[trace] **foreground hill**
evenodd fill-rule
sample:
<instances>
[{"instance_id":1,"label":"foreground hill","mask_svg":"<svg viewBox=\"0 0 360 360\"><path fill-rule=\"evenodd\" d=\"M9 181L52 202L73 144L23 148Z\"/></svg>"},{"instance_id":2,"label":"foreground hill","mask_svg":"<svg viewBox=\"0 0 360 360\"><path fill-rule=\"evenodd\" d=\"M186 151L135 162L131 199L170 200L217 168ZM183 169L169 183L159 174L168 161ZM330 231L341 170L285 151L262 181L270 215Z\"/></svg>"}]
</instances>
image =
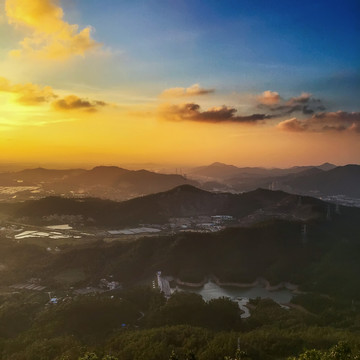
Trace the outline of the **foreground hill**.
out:
<instances>
[{"instance_id":1,"label":"foreground hill","mask_svg":"<svg viewBox=\"0 0 360 360\"><path fill-rule=\"evenodd\" d=\"M245 194L213 193L202 190L189 185L182 185L166 192L146 196L122 202L116 202L91 198L85 199L77 199L54 197L14 204L4 204L0 205L0 211L19 222L28 222L36 224L45 224L50 222L59 223L58 216L77 216L84 224L99 226L117 226L122 227L153 223L161 224L169 222L170 218L201 216L229 215L238 220L257 213L261 219L269 217L278 217L305 220L320 217L324 217L327 211L327 204L315 199L305 197L300 200L298 196L289 194L279 191L274 191L259 189Z\"/></svg>"},{"instance_id":2,"label":"foreground hill","mask_svg":"<svg viewBox=\"0 0 360 360\"><path fill-rule=\"evenodd\" d=\"M216 233L205 233L191 232L172 235L148 237L133 241L103 242L100 237L96 242L76 245L75 239L72 245L60 246L61 251L54 254L33 245L27 245L25 241L18 243L4 238L0 245L0 262L2 266L0 277L2 284L9 284L31 278L41 278L44 284L51 288L75 285L83 287L91 285L96 286L102 278L112 277L125 284L131 284L151 278L158 270L162 270L164 274L173 276L189 282L201 282L207 276L215 276L222 282L241 282L250 283L259 277L265 277L274 285L285 280L300 285L303 290L328 294L339 298L360 300L360 290L357 285L360 274L360 230L358 223L360 216L359 211L353 212L349 209L343 208L343 212L330 220L320 219L309 221L306 238L302 233L302 222L283 220L272 220L244 228L240 227L226 229ZM73 284L68 284L70 272Z\"/></svg>"},{"instance_id":3,"label":"foreground hill","mask_svg":"<svg viewBox=\"0 0 360 360\"><path fill-rule=\"evenodd\" d=\"M258 276L264 276L274 283L282 281L292 281L327 293L343 291L359 298L358 287L354 284L360 274L358 254L360 243L360 209L343 206L339 208L314 198L296 196L279 191L259 190L243 194L210 193L188 185L184 185L168 191L122 202L94 199L70 199L54 197L21 203L0 205L2 216L6 215L8 221L25 224L48 225L52 223L59 223L59 219L71 219L80 230L82 225L101 227L127 227L147 223L165 224L173 217L192 217L224 214L233 216L232 228L216 233L180 233L174 236L158 236L131 242L124 242L113 245L98 243L66 248L56 257L49 253L36 251L35 255L43 259L45 263L27 259L32 253L28 251L22 257L18 254L12 258L5 254L0 260L6 270L26 256L25 268L30 266L33 271L21 271L21 276L47 277L50 284L59 273L72 269L81 271L87 281L96 281L111 274L123 282L138 281L148 277L160 269L169 275L175 276L187 281L201 282L210 273L225 281L253 282ZM239 227L249 219L255 219L252 226ZM302 228L305 221L307 225L307 232L303 235ZM10 277L3 271L4 280Z\"/></svg>"},{"instance_id":4,"label":"foreground hill","mask_svg":"<svg viewBox=\"0 0 360 360\"><path fill-rule=\"evenodd\" d=\"M358 282L360 275L360 209L343 207L326 218L328 204L315 199L291 195L278 191L258 190L244 195L212 194L186 185L170 191L121 203L94 199L81 200L58 198L51 198L19 204L3 205L2 210L13 216L26 215L33 221L39 216L57 211L61 213L91 213L100 223L115 210L114 222L140 205L149 204L141 215L148 217L154 206L165 213L163 219L174 214L187 214L205 211L203 204L233 211L234 215L250 212L260 206L263 213L318 214L307 220L307 235L301 233L303 221L273 218L249 227L229 228L217 233L202 233L192 232L142 238L137 240L108 242L100 237L90 243L61 245L58 252L49 252L34 242L12 241L0 230L0 358L12 360L64 359L75 360L97 358L93 355L85 355L85 351L96 352L100 359L106 354L111 354L113 359L156 360L168 360L174 349L179 359L218 360L235 353L239 337L247 359L260 360L285 359L303 352L305 348L329 349L342 340L349 341L354 354L359 345L360 293ZM251 317L240 320L237 304L225 298L205 302L199 295L181 292L174 293L168 301L150 284L158 270L183 281L200 282L209 276L222 282L252 282L259 277L264 277L273 285L283 282L291 282L299 285L302 293L294 297L287 311L269 299L252 299L249 305ZM98 286L102 278L121 282L124 288L95 295L78 295L78 290L87 290ZM43 291L27 290L15 290L9 286L34 280L47 288ZM57 304L49 304L49 293L58 299ZM146 287L136 287L140 284L150 285Z\"/></svg>"},{"instance_id":5,"label":"foreground hill","mask_svg":"<svg viewBox=\"0 0 360 360\"><path fill-rule=\"evenodd\" d=\"M338 297L342 296L360 300L360 291L357 285L360 269L359 253L360 249L360 232L353 227L345 232L341 231L344 225L337 221L330 223L310 223L306 244L301 234L301 224L295 222L273 221L249 228L232 228L214 234L186 233L169 236L158 236L129 243L97 244L61 254L49 264L43 272L48 278L68 270L82 268L86 274L87 281L96 284L98 280L111 274L121 282L130 283L151 277L160 269L166 274L191 282L201 282L207 276L212 274L224 282L241 282L250 283L259 277L265 277L274 285L286 280L301 285L304 290L316 291Z\"/></svg>"}]
</instances>

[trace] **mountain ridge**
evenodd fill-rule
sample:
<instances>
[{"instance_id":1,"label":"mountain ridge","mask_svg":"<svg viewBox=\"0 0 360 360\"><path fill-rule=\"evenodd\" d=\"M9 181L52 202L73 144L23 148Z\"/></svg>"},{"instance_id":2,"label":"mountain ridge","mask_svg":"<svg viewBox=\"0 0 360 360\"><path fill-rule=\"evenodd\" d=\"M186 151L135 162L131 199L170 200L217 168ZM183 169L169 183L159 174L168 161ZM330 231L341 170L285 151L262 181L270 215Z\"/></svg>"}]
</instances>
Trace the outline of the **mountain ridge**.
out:
<instances>
[{"instance_id":1,"label":"mountain ridge","mask_svg":"<svg viewBox=\"0 0 360 360\"><path fill-rule=\"evenodd\" d=\"M171 218L223 215L233 216L236 221L255 216L262 220L269 217L294 218L300 221L326 216L327 204L317 199L303 196L300 205L298 196L281 191L272 191L265 189L258 189L244 194L218 193L213 193L188 185L182 185L167 191L148 195L120 202L91 198L76 199L72 198L50 197L38 200L30 200L22 203L6 204L1 204L0 211L12 218L31 223L44 224L57 223L60 216L80 216L84 223L94 226L115 226L119 227L136 226L140 224L167 224Z\"/></svg>"},{"instance_id":2,"label":"mountain ridge","mask_svg":"<svg viewBox=\"0 0 360 360\"><path fill-rule=\"evenodd\" d=\"M288 168L276 168L254 167L240 167L233 165L223 163L219 162L215 162L207 166L204 166L193 168L190 172L191 175L206 177L225 180L230 176L250 175L267 176L278 176L293 173L299 172L313 168L317 168L326 171L332 169L336 167L336 165L327 162L317 166L295 166Z\"/></svg>"}]
</instances>

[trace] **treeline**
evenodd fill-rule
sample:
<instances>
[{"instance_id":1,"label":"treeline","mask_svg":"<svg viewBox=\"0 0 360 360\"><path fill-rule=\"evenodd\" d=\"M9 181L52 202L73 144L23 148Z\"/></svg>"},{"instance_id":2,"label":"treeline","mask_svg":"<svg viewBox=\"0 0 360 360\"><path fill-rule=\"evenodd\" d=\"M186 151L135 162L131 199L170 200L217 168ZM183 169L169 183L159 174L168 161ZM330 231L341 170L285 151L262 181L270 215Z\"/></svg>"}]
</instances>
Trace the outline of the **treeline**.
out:
<instances>
[{"instance_id":1,"label":"treeline","mask_svg":"<svg viewBox=\"0 0 360 360\"><path fill-rule=\"evenodd\" d=\"M53 338L38 338L31 343L23 350L13 348L13 352L3 352L2 359L11 360L71 360L86 359L91 354L97 354L92 358L108 360L107 355L112 360L165 360L174 359L185 360L191 355L194 360L224 360L229 358L235 360L238 338L240 338L242 360L284 360L289 358L293 360L357 360L359 352L359 340L354 336L344 332L327 329L311 328L293 331L270 328L248 332L213 332L203 328L187 326L173 326L152 329L123 331L114 335L102 346L89 344L85 344L70 336ZM341 339L348 343L351 352L342 357L329 357L331 348Z\"/></svg>"},{"instance_id":2,"label":"treeline","mask_svg":"<svg viewBox=\"0 0 360 360\"><path fill-rule=\"evenodd\" d=\"M340 342L328 350L321 351L313 349L305 351L297 357L290 357L286 360L356 360L360 359L360 352L352 349L346 342ZM117 357L112 355L106 355L101 358L95 353L87 352L77 360L121 360ZM221 359L228 360L251 360L251 358L246 351L243 351L238 348L236 351L234 356L226 356ZM169 360L196 360L198 359L193 352L187 352L184 356L180 356L173 350L169 356Z\"/></svg>"},{"instance_id":3,"label":"treeline","mask_svg":"<svg viewBox=\"0 0 360 360\"><path fill-rule=\"evenodd\" d=\"M241 351L244 351L242 359L261 360L277 360L301 354L306 349L313 349L319 352L325 352L340 341L347 341L354 352L360 345L360 316L358 311L342 309L343 323L332 323L332 317L326 325L316 314L295 309L285 310L271 300L256 299L251 302L251 317L247 319L240 319L237 304L227 299L221 299L205 302L199 295L184 293L175 293L167 302L158 291L148 288L134 288L122 292L116 296L84 296L76 298L64 298L56 305L43 306L47 301L47 294L10 294L0 296L0 358L8 360L77 360L92 353L96 354L99 360L108 355L121 360L167 360L173 355L182 360L191 354L198 360L222 360L226 356L234 356L240 338Z\"/></svg>"}]
</instances>

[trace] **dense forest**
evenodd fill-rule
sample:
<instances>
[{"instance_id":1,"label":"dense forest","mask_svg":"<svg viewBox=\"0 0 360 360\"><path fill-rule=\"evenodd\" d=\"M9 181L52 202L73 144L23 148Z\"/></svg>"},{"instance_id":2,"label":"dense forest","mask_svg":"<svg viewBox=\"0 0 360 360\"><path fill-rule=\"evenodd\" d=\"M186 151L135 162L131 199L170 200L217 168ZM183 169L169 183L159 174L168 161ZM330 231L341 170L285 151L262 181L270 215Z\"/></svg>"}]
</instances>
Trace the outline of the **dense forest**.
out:
<instances>
[{"instance_id":1,"label":"dense forest","mask_svg":"<svg viewBox=\"0 0 360 360\"><path fill-rule=\"evenodd\" d=\"M239 341L245 355L241 359L285 359L291 356L301 359L355 359L355 357L306 357L300 353L311 353L323 354L340 341L344 341L355 355L360 348L360 317L358 309L354 309L334 300L330 307L325 297L321 312L314 313L309 301L300 301L304 306L300 309L284 309L270 299L256 299L251 302L251 317L247 319L240 319L237 304L225 298L205 302L200 296L188 293L176 293L167 301L158 291L145 287L136 287L112 296L81 296L74 298L65 298L60 304L43 306L46 302L46 294L10 294L1 296L0 317L0 346L2 359L18 360L59 359L77 360L80 356L84 359L133 359L166 360L176 353L177 359L186 359L189 354L200 360L217 360L234 355ZM97 357L88 357L91 353L95 353ZM321 300L317 299L317 307Z\"/></svg>"},{"instance_id":2,"label":"dense forest","mask_svg":"<svg viewBox=\"0 0 360 360\"><path fill-rule=\"evenodd\" d=\"M268 212L273 216L286 216L306 220L325 216L328 205L320 200L309 197L303 197L299 205L299 196L290 194L280 191L273 191L261 189L242 194L222 193L214 193L205 191L189 185L182 185L168 191L136 198L126 201L118 202L93 198L81 198L49 197L38 200L31 200L23 202L9 203L0 203L0 214L4 215L17 222L41 225L57 222L61 216L78 217L77 225L81 224L89 226L104 227L115 226L119 227L134 226L142 223L149 224L167 224L170 218L177 217L206 216L221 214L231 215L238 219L248 216L259 210ZM360 210L356 208L347 208L346 212L359 216Z\"/></svg>"},{"instance_id":3,"label":"dense forest","mask_svg":"<svg viewBox=\"0 0 360 360\"><path fill-rule=\"evenodd\" d=\"M171 235L146 237L135 240L106 242L100 239L89 243L60 246L60 252L50 252L35 243L17 242L5 237L0 237L0 353L3 360L76 360L80 359L133 360L197 359L201 360L246 359L261 360L290 359L357 359L360 343L360 292L358 279L360 275L360 230L351 212L344 208L342 214L328 220L320 218L309 222L306 237L301 232L301 221L272 220L248 227L229 228L217 233L188 232ZM300 285L287 310L270 299L251 299L248 305L251 316L243 319L237 303L227 298L206 301L198 294L177 291L167 300L158 290L152 288L151 281L159 269L165 274L189 282L197 282L211 276L225 282L252 282L258 277L264 277L273 285L286 281ZM75 289L98 286L100 279L111 277L122 284L121 288L99 294L80 295ZM34 278L47 289L43 291L18 290L10 286ZM48 290L59 298L57 304L50 304ZM236 353L239 340L242 352ZM341 350L345 355L334 356Z\"/></svg>"},{"instance_id":4,"label":"dense forest","mask_svg":"<svg viewBox=\"0 0 360 360\"><path fill-rule=\"evenodd\" d=\"M336 297L344 297L350 300L360 300L360 290L358 282L360 271L359 255L360 251L360 229L352 218L341 217L331 222L316 220L308 224L308 232L305 239L301 233L302 223L276 220L245 228L231 228L215 233L181 233L169 236L161 236L145 237L135 241L115 241L110 243L99 240L88 244L78 245L63 245L58 253L54 254L41 247L24 242L18 243L5 238L0 241L1 252L0 261L4 266L0 274L0 279L4 285L10 285L18 281L24 281L30 277L41 278L44 285L54 289L66 289L69 284L62 281L63 277L70 272L81 274L79 278L73 280L72 286L87 286L97 284L100 279L111 275L126 286L141 281L149 280L159 269L164 273L188 282L200 282L210 275L215 276L223 282L252 282L259 277L264 277L273 285L286 281L298 284L302 290L322 293Z\"/></svg>"}]
</instances>

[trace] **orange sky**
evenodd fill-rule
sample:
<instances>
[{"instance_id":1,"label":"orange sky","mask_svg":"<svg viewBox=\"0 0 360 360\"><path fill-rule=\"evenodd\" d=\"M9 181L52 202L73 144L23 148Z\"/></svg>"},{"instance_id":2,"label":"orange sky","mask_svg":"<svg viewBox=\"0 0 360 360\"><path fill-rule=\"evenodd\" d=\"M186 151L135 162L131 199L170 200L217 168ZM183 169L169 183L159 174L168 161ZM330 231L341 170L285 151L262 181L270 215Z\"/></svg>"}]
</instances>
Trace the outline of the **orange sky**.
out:
<instances>
[{"instance_id":1,"label":"orange sky","mask_svg":"<svg viewBox=\"0 0 360 360\"><path fill-rule=\"evenodd\" d=\"M74 24L68 20L61 3L51 0L2 0L0 4L4 10L0 18L0 36L5 42L0 54L0 162L68 164L109 164L144 163L200 165L216 161L243 166L282 167L309 164L318 164L328 161L337 164L358 163L360 158L359 123L359 112L346 111L307 92L285 93L263 87L261 91L235 91L219 85L219 80L211 82L211 77L194 78L185 85L176 77L151 85L138 79L120 78L118 83L105 75L108 67L126 72L132 66L129 56L99 40L95 40L91 26Z\"/></svg>"}]
</instances>

